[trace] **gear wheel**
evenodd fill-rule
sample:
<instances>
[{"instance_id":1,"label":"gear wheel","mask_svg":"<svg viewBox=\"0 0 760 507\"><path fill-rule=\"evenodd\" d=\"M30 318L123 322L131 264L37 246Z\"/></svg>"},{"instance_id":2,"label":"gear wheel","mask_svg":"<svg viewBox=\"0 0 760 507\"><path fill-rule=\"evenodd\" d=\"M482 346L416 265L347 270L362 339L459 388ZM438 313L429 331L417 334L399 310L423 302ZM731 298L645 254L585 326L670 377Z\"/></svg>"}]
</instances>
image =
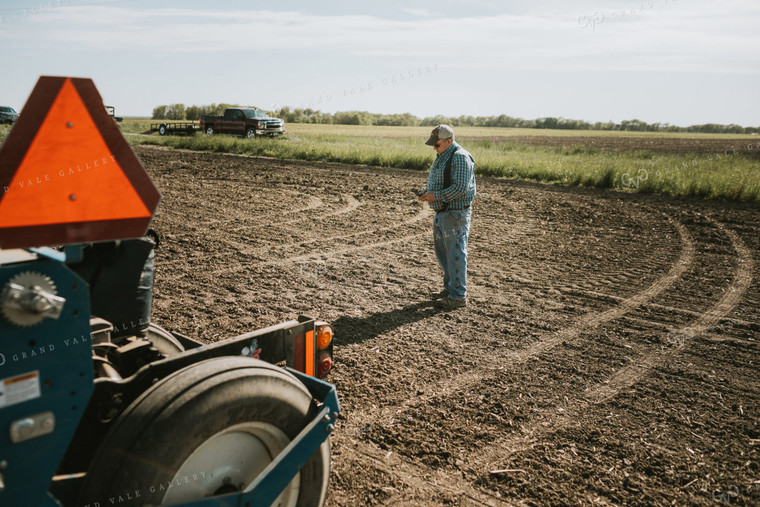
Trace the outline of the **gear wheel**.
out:
<instances>
[{"instance_id":1,"label":"gear wheel","mask_svg":"<svg viewBox=\"0 0 760 507\"><path fill-rule=\"evenodd\" d=\"M57 287L51 278L46 275L37 272L29 271L25 271L17 274L8 281L3 289L0 299L2 303L0 306L0 311L7 320L13 324L23 327L29 327L37 324L46 318L45 314L32 312L18 307L9 300L8 294L11 290L12 285L17 285L23 287L24 293L41 291L50 295L57 296Z\"/></svg>"}]
</instances>

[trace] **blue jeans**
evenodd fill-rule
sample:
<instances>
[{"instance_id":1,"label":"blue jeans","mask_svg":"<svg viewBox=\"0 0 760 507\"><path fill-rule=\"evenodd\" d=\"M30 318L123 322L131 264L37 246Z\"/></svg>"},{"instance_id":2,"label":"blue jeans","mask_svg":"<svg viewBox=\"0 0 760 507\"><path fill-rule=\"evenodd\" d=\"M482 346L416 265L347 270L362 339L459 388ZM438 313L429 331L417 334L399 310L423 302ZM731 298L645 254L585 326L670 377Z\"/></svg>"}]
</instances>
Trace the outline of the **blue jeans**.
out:
<instances>
[{"instance_id":1,"label":"blue jeans","mask_svg":"<svg viewBox=\"0 0 760 507\"><path fill-rule=\"evenodd\" d=\"M461 300L466 297L467 257L467 247L471 216L470 208L463 210L452 210L440 212L436 212L434 220L434 241L436 257L444 273L443 281L444 287L449 293L450 299Z\"/></svg>"}]
</instances>

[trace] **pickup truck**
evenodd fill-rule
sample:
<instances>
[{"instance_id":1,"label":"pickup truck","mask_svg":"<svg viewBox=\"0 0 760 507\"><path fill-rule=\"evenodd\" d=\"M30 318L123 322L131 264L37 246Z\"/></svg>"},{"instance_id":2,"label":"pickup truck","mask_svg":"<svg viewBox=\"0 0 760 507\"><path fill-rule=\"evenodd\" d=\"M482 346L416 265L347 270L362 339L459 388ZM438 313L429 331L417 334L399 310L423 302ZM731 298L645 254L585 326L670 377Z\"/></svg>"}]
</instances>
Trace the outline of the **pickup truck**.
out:
<instances>
[{"instance_id":1,"label":"pickup truck","mask_svg":"<svg viewBox=\"0 0 760 507\"><path fill-rule=\"evenodd\" d=\"M12 124L18 119L19 115L13 108L6 106L0 106L0 123L7 123Z\"/></svg>"},{"instance_id":2,"label":"pickup truck","mask_svg":"<svg viewBox=\"0 0 760 507\"><path fill-rule=\"evenodd\" d=\"M274 137L284 132L284 121L280 119L269 117L264 111L253 108L227 108L222 116L200 116L200 130L210 136L218 133L239 135L251 138L263 135Z\"/></svg>"}]
</instances>

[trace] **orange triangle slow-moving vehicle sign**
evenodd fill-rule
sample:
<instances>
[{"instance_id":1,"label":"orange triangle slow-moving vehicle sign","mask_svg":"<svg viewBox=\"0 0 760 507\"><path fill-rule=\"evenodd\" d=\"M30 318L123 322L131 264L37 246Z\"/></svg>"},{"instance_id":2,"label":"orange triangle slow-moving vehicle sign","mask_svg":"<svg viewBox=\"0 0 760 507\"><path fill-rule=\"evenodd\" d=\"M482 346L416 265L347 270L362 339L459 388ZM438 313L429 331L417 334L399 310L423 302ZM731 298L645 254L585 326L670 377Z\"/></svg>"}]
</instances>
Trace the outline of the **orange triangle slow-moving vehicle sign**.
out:
<instances>
[{"instance_id":1,"label":"orange triangle slow-moving vehicle sign","mask_svg":"<svg viewBox=\"0 0 760 507\"><path fill-rule=\"evenodd\" d=\"M0 151L0 248L16 248L100 241L143 236L160 199L160 195L114 121L107 112L91 79L43 76L39 80Z\"/></svg>"}]
</instances>

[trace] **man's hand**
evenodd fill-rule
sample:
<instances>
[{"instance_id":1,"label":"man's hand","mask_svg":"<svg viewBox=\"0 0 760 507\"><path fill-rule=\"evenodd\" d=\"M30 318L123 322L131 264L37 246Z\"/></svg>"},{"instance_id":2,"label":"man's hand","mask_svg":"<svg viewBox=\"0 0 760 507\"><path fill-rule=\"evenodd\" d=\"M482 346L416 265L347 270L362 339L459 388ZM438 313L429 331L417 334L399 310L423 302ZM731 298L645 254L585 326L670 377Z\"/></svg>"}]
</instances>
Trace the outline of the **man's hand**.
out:
<instances>
[{"instance_id":1,"label":"man's hand","mask_svg":"<svg viewBox=\"0 0 760 507\"><path fill-rule=\"evenodd\" d=\"M428 191L428 192L423 193L418 199L423 202L434 202L434 196L433 192Z\"/></svg>"}]
</instances>

